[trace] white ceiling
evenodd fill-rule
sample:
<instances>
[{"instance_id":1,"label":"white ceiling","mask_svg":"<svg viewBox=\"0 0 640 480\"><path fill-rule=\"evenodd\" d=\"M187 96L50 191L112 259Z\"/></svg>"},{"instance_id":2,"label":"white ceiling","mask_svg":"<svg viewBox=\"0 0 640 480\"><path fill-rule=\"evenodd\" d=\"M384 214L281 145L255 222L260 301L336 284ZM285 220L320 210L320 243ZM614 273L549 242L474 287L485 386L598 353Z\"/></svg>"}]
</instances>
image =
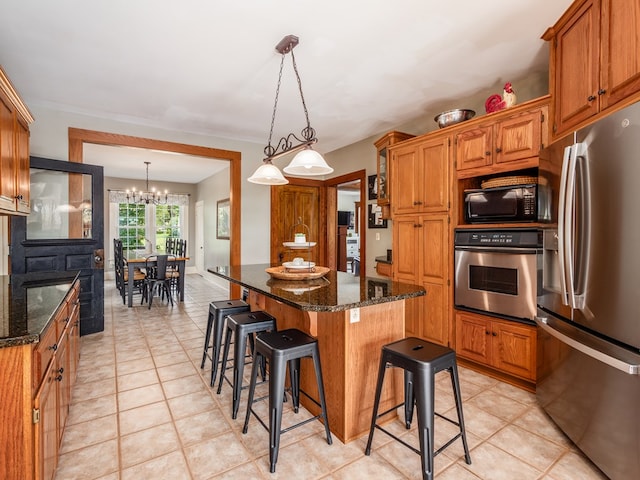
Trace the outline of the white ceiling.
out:
<instances>
[{"instance_id":1,"label":"white ceiling","mask_svg":"<svg viewBox=\"0 0 640 480\"><path fill-rule=\"evenodd\" d=\"M547 46L539 37L569 5L572 0L322 0L272 0L268 1L174 0L3 0L0 21L0 62L29 107L40 106L149 126L266 144L281 57L273 47L287 34L297 35L301 41L294 51L311 123L320 138L316 148L325 153L395 127L446 101L455 107L455 99L467 97L496 84L548 68ZM298 134L304 126L304 117L290 57L286 56L273 142L291 132ZM143 162L123 160L117 176L144 178ZM173 181L189 181L187 161L183 170L173 173ZM158 160L152 160L150 178L160 180L156 174ZM194 162L194 172L205 174L201 163Z\"/></svg>"}]
</instances>

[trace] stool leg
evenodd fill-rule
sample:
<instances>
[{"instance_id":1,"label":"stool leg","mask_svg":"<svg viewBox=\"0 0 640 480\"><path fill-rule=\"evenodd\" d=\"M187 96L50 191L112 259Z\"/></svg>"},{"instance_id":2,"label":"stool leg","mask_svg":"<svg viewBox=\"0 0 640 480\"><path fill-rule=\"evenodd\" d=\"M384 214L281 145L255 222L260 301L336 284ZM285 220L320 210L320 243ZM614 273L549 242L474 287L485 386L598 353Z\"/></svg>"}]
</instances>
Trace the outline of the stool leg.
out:
<instances>
[{"instance_id":1,"label":"stool leg","mask_svg":"<svg viewBox=\"0 0 640 480\"><path fill-rule=\"evenodd\" d=\"M251 378L249 387L247 409L244 423L242 433L246 434L248 430L248 426L250 419L251 411L254 398L255 389L257 381L258 367L258 362L265 358L259 352L255 352L253 359L251 374Z\"/></svg>"},{"instance_id":2,"label":"stool leg","mask_svg":"<svg viewBox=\"0 0 640 480\"><path fill-rule=\"evenodd\" d=\"M213 386L215 385L215 379L217 375L219 360L220 362L220 353L222 340L222 336L225 323L226 316L224 317L216 315L213 321L213 335L212 358L212 369L210 385Z\"/></svg>"},{"instance_id":3,"label":"stool leg","mask_svg":"<svg viewBox=\"0 0 640 480\"><path fill-rule=\"evenodd\" d=\"M414 391L417 405L418 433L421 456L422 476L423 480L433 480L434 475L433 470L434 418L434 389L433 372L430 371L423 374L415 375L414 380Z\"/></svg>"},{"instance_id":4,"label":"stool leg","mask_svg":"<svg viewBox=\"0 0 640 480\"><path fill-rule=\"evenodd\" d=\"M291 387L292 404L294 408L294 412L297 413L299 412L299 403L300 397L299 393L300 385L300 357L295 359L289 360L288 364Z\"/></svg>"},{"instance_id":5,"label":"stool leg","mask_svg":"<svg viewBox=\"0 0 640 480\"><path fill-rule=\"evenodd\" d=\"M471 459L468 447L466 435L466 430L464 424L462 405L461 395L460 393L458 373L456 363L449 369L455 398L457 414L458 414L458 422L460 427L461 437L465 454L465 461L467 464L471 464Z\"/></svg>"},{"instance_id":6,"label":"stool leg","mask_svg":"<svg viewBox=\"0 0 640 480\"><path fill-rule=\"evenodd\" d=\"M371 447L375 428L377 420L377 416L380 400L381 392L383 384L386 367L386 361L384 358L384 352L381 357L380 361L375 397L374 404L372 414L372 418L370 430L367 443L365 450L365 455L370 455Z\"/></svg>"},{"instance_id":7,"label":"stool leg","mask_svg":"<svg viewBox=\"0 0 640 480\"><path fill-rule=\"evenodd\" d=\"M413 381L413 373L405 369L404 372L404 401L405 423L406 429L410 429L413 416L415 397Z\"/></svg>"},{"instance_id":8,"label":"stool leg","mask_svg":"<svg viewBox=\"0 0 640 480\"><path fill-rule=\"evenodd\" d=\"M243 376L245 361L247 336L251 337L251 335L241 335L236 331L235 339L234 354L233 379L233 396L232 419L236 419L239 408L241 392L243 380Z\"/></svg>"},{"instance_id":9,"label":"stool leg","mask_svg":"<svg viewBox=\"0 0 640 480\"><path fill-rule=\"evenodd\" d=\"M223 360L221 364L221 369L219 382L217 392L217 394L221 394L222 384L225 376L225 372L228 359L229 348L232 332L231 328L226 328L225 338L225 342L223 354Z\"/></svg>"},{"instance_id":10,"label":"stool leg","mask_svg":"<svg viewBox=\"0 0 640 480\"><path fill-rule=\"evenodd\" d=\"M329 426L325 397L323 378L322 374L320 361L319 356L315 351L312 356L313 360L317 383L323 419L324 423L327 442L330 446L332 443L332 439Z\"/></svg>"},{"instance_id":11,"label":"stool leg","mask_svg":"<svg viewBox=\"0 0 640 480\"><path fill-rule=\"evenodd\" d=\"M286 366L281 356L272 356L270 363L269 390L269 427L270 445L269 450L270 468L270 472L274 474L278 455L280 439L282 418L283 400L286 371Z\"/></svg>"},{"instance_id":12,"label":"stool leg","mask_svg":"<svg viewBox=\"0 0 640 480\"><path fill-rule=\"evenodd\" d=\"M205 338L204 346L203 355L201 363L201 369L203 369L205 365L207 354L209 347L210 338L212 329L214 315L210 312L208 316ZM215 366L215 359L214 364Z\"/></svg>"}]
</instances>

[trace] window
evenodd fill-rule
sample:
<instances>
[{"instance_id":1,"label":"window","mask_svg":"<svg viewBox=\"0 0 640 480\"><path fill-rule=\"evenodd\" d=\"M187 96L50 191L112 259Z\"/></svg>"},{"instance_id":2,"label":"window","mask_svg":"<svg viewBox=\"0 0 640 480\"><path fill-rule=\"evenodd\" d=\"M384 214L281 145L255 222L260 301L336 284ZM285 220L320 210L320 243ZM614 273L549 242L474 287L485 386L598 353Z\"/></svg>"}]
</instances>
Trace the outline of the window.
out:
<instances>
[{"instance_id":1,"label":"window","mask_svg":"<svg viewBox=\"0 0 640 480\"><path fill-rule=\"evenodd\" d=\"M123 250L129 250L146 249L146 213L144 204L132 204L123 203L117 204L118 216L118 233L116 237L123 241Z\"/></svg>"},{"instance_id":2,"label":"window","mask_svg":"<svg viewBox=\"0 0 640 480\"><path fill-rule=\"evenodd\" d=\"M155 239L156 251L161 252L165 252L166 240L168 238L184 238L181 234L181 217L180 213L181 207L177 205L157 205L155 208Z\"/></svg>"}]
</instances>

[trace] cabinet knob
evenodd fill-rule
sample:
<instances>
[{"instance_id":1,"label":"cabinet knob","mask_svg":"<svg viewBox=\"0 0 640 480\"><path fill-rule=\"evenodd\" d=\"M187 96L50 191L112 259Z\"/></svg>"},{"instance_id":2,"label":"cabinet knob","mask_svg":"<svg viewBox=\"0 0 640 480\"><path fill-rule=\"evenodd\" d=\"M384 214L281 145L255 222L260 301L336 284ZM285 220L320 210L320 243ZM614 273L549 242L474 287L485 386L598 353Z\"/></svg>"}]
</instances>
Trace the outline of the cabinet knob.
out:
<instances>
[{"instance_id":1,"label":"cabinet knob","mask_svg":"<svg viewBox=\"0 0 640 480\"><path fill-rule=\"evenodd\" d=\"M413 204L414 206L418 205L422 205L423 202L421 201L414 201Z\"/></svg>"},{"instance_id":2,"label":"cabinet knob","mask_svg":"<svg viewBox=\"0 0 640 480\"><path fill-rule=\"evenodd\" d=\"M497 148L496 149L496 153L499 153L503 150L499 147Z\"/></svg>"},{"instance_id":3,"label":"cabinet knob","mask_svg":"<svg viewBox=\"0 0 640 480\"><path fill-rule=\"evenodd\" d=\"M61 382L63 378L63 377L61 374L55 377L55 381Z\"/></svg>"},{"instance_id":4,"label":"cabinet knob","mask_svg":"<svg viewBox=\"0 0 640 480\"><path fill-rule=\"evenodd\" d=\"M15 199L18 200L22 200L24 198L23 195L19 194L15 196Z\"/></svg>"},{"instance_id":5,"label":"cabinet knob","mask_svg":"<svg viewBox=\"0 0 640 480\"><path fill-rule=\"evenodd\" d=\"M596 96L592 95L591 95L586 99L590 102L594 101L596 98Z\"/></svg>"},{"instance_id":6,"label":"cabinet knob","mask_svg":"<svg viewBox=\"0 0 640 480\"><path fill-rule=\"evenodd\" d=\"M485 332L486 335L489 335L489 331L487 329Z\"/></svg>"},{"instance_id":7,"label":"cabinet knob","mask_svg":"<svg viewBox=\"0 0 640 480\"><path fill-rule=\"evenodd\" d=\"M49 351L50 350L56 351L58 347L57 343L54 344L48 347Z\"/></svg>"},{"instance_id":8,"label":"cabinet knob","mask_svg":"<svg viewBox=\"0 0 640 480\"><path fill-rule=\"evenodd\" d=\"M492 336L495 336L493 337L497 336L497 333L496 332L492 332Z\"/></svg>"},{"instance_id":9,"label":"cabinet knob","mask_svg":"<svg viewBox=\"0 0 640 480\"><path fill-rule=\"evenodd\" d=\"M606 89L599 89L598 91L598 95L602 95L606 93Z\"/></svg>"},{"instance_id":10,"label":"cabinet knob","mask_svg":"<svg viewBox=\"0 0 640 480\"><path fill-rule=\"evenodd\" d=\"M58 373L61 374L64 372L64 367L60 367L62 368L59 368Z\"/></svg>"},{"instance_id":11,"label":"cabinet knob","mask_svg":"<svg viewBox=\"0 0 640 480\"><path fill-rule=\"evenodd\" d=\"M485 154L486 156L490 156L491 154L491 152L490 151L486 151Z\"/></svg>"}]
</instances>

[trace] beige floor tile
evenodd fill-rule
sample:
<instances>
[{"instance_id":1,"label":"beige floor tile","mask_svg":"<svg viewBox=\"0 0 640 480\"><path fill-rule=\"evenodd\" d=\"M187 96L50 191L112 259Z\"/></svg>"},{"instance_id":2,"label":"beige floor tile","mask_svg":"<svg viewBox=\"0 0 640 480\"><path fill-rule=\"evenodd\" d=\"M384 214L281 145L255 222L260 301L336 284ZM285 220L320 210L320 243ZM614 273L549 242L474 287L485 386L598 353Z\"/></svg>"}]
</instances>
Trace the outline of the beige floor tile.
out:
<instances>
[{"instance_id":1,"label":"beige floor tile","mask_svg":"<svg viewBox=\"0 0 640 480\"><path fill-rule=\"evenodd\" d=\"M117 439L118 435L118 424L117 415L113 414L86 422L69 425L64 429L63 439L60 450L61 453L65 453L113 439Z\"/></svg>"},{"instance_id":2,"label":"beige floor tile","mask_svg":"<svg viewBox=\"0 0 640 480\"><path fill-rule=\"evenodd\" d=\"M158 367L157 371L159 377L163 382L187 376L192 375L197 372L192 362L188 361L161 367Z\"/></svg>"},{"instance_id":3,"label":"beige floor tile","mask_svg":"<svg viewBox=\"0 0 640 480\"><path fill-rule=\"evenodd\" d=\"M147 370L154 369L155 367L152 357L149 356L142 359L131 360L127 361L121 361L117 363L117 374L120 376L142 371Z\"/></svg>"},{"instance_id":4,"label":"beige floor tile","mask_svg":"<svg viewBox=\"0 0 640 480\"><path fill-rule=\"evenodd\" d=\"M77 372L76 385L93 382L97 380L102 380L115 377L116 375L116 369L115 364L102 364L96 365L93 363L83 361L80 364Z\"/></svg>"},{"instance_id":5,"label":"beige floor tile","mask_svg":"<svg viewBox=\"0 0 640 480\"><path fill-rule=\"evenodd\" d=\"M192 473L195 480L211 478L217 474L231 469L237 466L245 463L251 458L248 451L244 447L237 439L234 433L227 433L185 448L185 454Z\"/></svg>"},{"instance_id":6,"label":"beige floor tile","mask_svg":"<svg viewBox=\"0 0 640 480\"><path fill-rule=\"evenodd\" d=\"M160 383L155 369L150 370L146 370L128 374L126 375L118 375L117 382L119 392L125 392L123 391Z\"/></svg>"},{"instance_id":7,"label":"beige floor tile","mask_svg":"<svg viewBox=\"0 0 640 480\"><path fill-rule=\"evenodd\" d=\"M255 462L250 462L236 467L209 478L219 480L245 480L249 479L254 480L264 480L272 478L271 475L266 475L261 473Z\"/></svg>"},{"instance_id":8,"label":"beige floor tile","mask_svg":"<svg viewBox=\"0 0 640 480\"><path fill-rule=\"evenodd\" d=\"M176 421L175 425L183 445L187 446L207 440L219 435L230 432L232 428L217 408L195 415L182 418Z\"/></svg>"},{"instance_id":9,"label":"beige floor tile","mask_svg":"<svg viewBox=\"0 0 640 480\"><path fill-rule=\"evenodd\" d=\"M95 378L95 381L91 382L80 383L75 385L72 394L72 402L79 402L116 393L116 382L114 377L102 379Z\"/></svg>"},{"instance_id":10,"label":"beige floor tile","mask_svg":"<svg viewBox=\"0 0 640 480\"><path fill-rule=\"evenodd\" d=\"M168 401L174 419L179 419L187 416L191 416L200 413L205 412L209 410L216 409L218 415L222 415L218 408L216 402L208 391L199 390L196 392L171 398Z\"/></svg>"},{"instance_id":11,"label":"beige floor tile","mask_svg":"<svg viewBox=\"0 0 640 480\"><path fill-rule=\"evenodd\" d=\"M83 401L75 402L72 404L67 421L67 425L71 425L97 419L106 416L115 414L117 412L116 395L107 395L99 398Z\"/></svg>"},{"instance_id":12,"label":"beige floor tile","mask_svg":"<svg viewBox=\"0 0 640 480\"><path fill-rule=\"evenodd\" d=\"M125 435L151 427L167 423L172 421L168 406L165 401L154 403L124 411L119 414L120 435Z\"/></svg>"},{"instance_id":13,"label":"beige floor tile","mask_svg":"<svg viewBox=\"0 0 640 480\"><path fill-rule=\"evenodd\" d=\"M608 478L598 469L592 464L581 454L569 451L548 471L549 475L555 480L572 480L576 479L585 480L605 480Z\"/></svg>"},{"instance_id":14,"label":"beige floor tile","mask_svg":"<svg viewBox=\"0 0 640 480\"><path fill-rule=\"evenodd\" d=\"M60 455L58 467L56 473L56 480L92 480L117 471L119 467L118 462L118 441L115 439Z\"/></svg>"},{"instance_id":15,"label":"beige floor tile","mask_svg":"<svg viewBox=\"0 0 640 480\"><path fill-rule=\"evenodd\" d=\"M393 467L377 453L372 452L370 456L364 456L348 465L336 471L331 474L332 478L338 480L369 479L402 480L406 478L404 475Z\"/></svg>"},{"instance_id":16,"label":"beige floor tile","mask_svg":"<svg viewBox=\"0 0 640 480\"><path fill-rule=\"evenodd\" d=\"M489 439L489 443L500 448L521 459L535 468L544 471L567 451L566 448L552 442L514 425L508 425Z\"/></svg>"},{"instance_id":17,"label":"beige floor tile","mask_svg":"<svg viewBox=\"0 0 640 480\"><path fill-rule=\"evenodd\" d=\"M490 444L485 442L471 451L472 465L467 465L462 462L457 463L461 465L482 478L494 480L533 480L538 478L542 473L542 471L534 468L524 462L504 451Z\"/></svg>"},{"instance_id":18,"label":"beige floor tile","mask_svg":"<svg viewBox=\"0 0 640 480\"><path fill-rule=\"evenodd\" d=\"M465 409L469 405L475 406L497 417L510 421L524 413L528 407L527 405L514 400L494 392L493 390L489 389L478 394L471 399L465 404Z\"/></svg>"},{"instance_id":19,"label":"beige floor tile","mask_svg":"<svg viewBox=\"0 0 640 480\"><path fill-rule=\"evenodd\" d=\"M122 411L157 402L165 399L160 383L125 391L118 394L118 406L120 411Z\"/></svg>"},{"instance_id":20,"label":"beige floor tile","mask_svg":"<svg viewBox=\"0 0 640 480\"><path fill-rule=\"evenodd\" d=\"M168 423L127 435L121 437L120 444L123 469L175 451L179 451L181 447L178 437L173 424Z\"/></svg>"},{"instance_id":21,"label":"beige floor tile","mask_svg":"<svg viewBox=\"0 0 640 480\"><path fill-rule=\"evenodd\" d=\"M195 373L192 375L164 382L162 384L165 394L168 399L196 392L204 396L209 396L209 390L202 382L201 377Z\"/></svg>"},{"instance_id":22,"label":"beige floor tile","mask_svg":"<svg viewBox=\"0 0 640 480\"><path fill-rule=\"evenodd\" d=\"M190 361L189 357L184 350L180 346L180 349L176 351L165 353L156 354L153 358L157 368L184 362Z\"/></svg>"},{"instance_id":23,"label":"beige floor tile","mask_svg":"<svg viewBox=\"0 0 640 480\"><path fill-rule=\"evenodd\" d=\"M119 480L139 480L143 479L166 480L185 480L190 478L190 473L183 454L179 451L175 451L140 464L124 469Z\"/></svg>"}]
</instances>

